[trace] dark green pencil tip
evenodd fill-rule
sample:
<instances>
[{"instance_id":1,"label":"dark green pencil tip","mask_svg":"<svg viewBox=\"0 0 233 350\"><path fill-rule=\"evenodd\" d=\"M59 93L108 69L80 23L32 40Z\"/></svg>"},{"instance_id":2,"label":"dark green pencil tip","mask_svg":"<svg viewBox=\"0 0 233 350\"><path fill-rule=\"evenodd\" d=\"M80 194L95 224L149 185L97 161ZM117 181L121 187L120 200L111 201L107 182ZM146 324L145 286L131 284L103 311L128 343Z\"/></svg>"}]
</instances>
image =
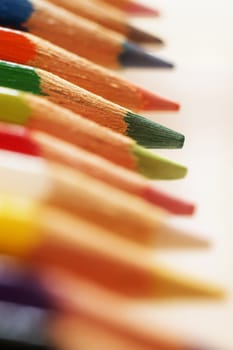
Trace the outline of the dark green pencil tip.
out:
<instances>
[{"instance_id":1,"label":"dark green pencil tip","mask_svg":"<svg viewBox=\"0 0 233 350\"><path fill-rule=\"evenodd\" d=\"M177 163L173 162L170 160L159 156L154 153L139 146L136 143L133 147L133 152L137 162L137 170L143 175L148 178L153 179L169 180L174 179L179 179L185 177L187 173L187 167Z\"/></svg>"},{"instance_id":2,"label":"dark green pencil tip","mask_svg":"<svg viewBox=\"0 0 233 350\"><path fill-rule=\"evenodd\" d=\"M128 125L127 131L127 135L137 141L138 144L147 148L154 148L167 149L182 148L184 143L185 137L181 134L173 130L163 126L148 119L138 115L131 112L128 112L125 117L125 121Z\"/></svg>"},{"instance_id":3,"label":"dark green pencil tip","mask_svg":"<svg viewBox=\"0 0 233 350\"><path fill-rule=\"evenodd\" d=\"M41 90L40 83L40 78L34 68L27 66L10 62L0 60L0 86L15 89L29 92L42 95L43 94Z\"/></svg>"}]
</instances>

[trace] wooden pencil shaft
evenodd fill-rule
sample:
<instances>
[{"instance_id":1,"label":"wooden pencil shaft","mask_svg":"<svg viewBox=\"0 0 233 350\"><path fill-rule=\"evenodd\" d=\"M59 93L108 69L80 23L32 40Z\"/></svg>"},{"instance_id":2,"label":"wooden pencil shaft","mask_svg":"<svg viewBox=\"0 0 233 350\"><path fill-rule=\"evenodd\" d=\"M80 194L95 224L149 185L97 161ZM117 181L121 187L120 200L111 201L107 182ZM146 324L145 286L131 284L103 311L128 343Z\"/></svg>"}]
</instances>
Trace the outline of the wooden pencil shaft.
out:
<instances>
[{"instance_id":1,"label":"wooden pencil shaft","mask_svg":"<svg viewBox=\"0 0 233 350\"><path fill-rule=\"evenodd\" d=\"M48 199L48 203L62 208L88 220L92 220L96 224L109 230L117 235L121 235L132 241L136 242L141 245L150 246L155 246L170 248L209 247L209 240L195 233L187 234L190 229L179 227L175 227L171 222L166 220L167 212L161 209L156 208L142 200L136 197L113 188L76 171L55 165L50 164L51 171L49 171L50 177L53 188Z\"/></svg>"},{"instance_id":2,"label":"wooden pencil shaft","mask_svg":"<svg viewBox=\"0 0 233 350\"><path fill-rule=\"evenodd\" d=\"M127 195L108 186L94 180L80 173L76 172L54 165L48 165L51 170L51 175L53 186L53 190L48 201L51 204L59 206L75 214L114 232L117 234L125 236L129 239L144 245L153 245L156 234L159 234L159 229L164 215L163 211L155 208L149 205L133 196Z\"/></svg>"},{"instance_id":3,"label":"wooden pencil shaft","mask_svg":"<svg viewBox=\"0 0 233 350\"><path fill-rule=\"evenodd\" d=\"M39 130L48 133L65 141L99 155L112 162L120 165L131 170L135 170L136 166L134 157L131 154L130 149L133 142L132 140L122 135L115 133L108 129L94 123L81 117L80 116L36 96L29 96L27 100L32 110L32 114L27 124L28 128Z\"/></svg>"},{"instance_id":4,"label":"wooden pencil shaft","mask_svg":"<svg viewBox=\"0 0 233 350\"><path fill-rule=\"evenodd\" d=\"M0 59L43 69L55 74L87 90L103 97L111 101L133 110L178 110L179 106L177 103L165 99L141 88L125 80L115 73L67 51L47 41L28 33L23 33L18 31L0 27Z\"/></svg>"},{"instance_id":5,"label":"wooden pencil shaft","mask_svg":"<svg viewBox=\"0 0 233 350\"><path fill-rule=\"evenodd\" d=\"M82 172L101 181L132 194L143 197L143 193L145 188L151 184L142 177L133 172L123 168L89 152L88 152L77 147L74 147L66 143L42 133L38 132L32 133L32 137L39 143L41 155L50 161L61 163L71 168Z\"/></svg>"},{"instance_id":6,"label":"wooden pencil shaft","mask_svg":"<svg viewBox=\"0 0 233 350\"><path fill-rule=\"evenodd\" d=\"M124 37L92 22L84 19L71 13L44 0L33 0L32 2L37 12L30 17L26 24L27 27L32 33L42 37L68 50L97 63L106 66L118 67L119 65L117 58L122 50L122 45L124 41ZM93 46L93 39L95 43Z\"/></svg>"},{"instance_id":7,"label":"wooden pencil shaft","mask_svg":"<svg viewBox=\"0 0 233 350\"><path fill-rule=\"evenodd\" d=\"M128 307L128 299L120 298L119 295L110 293L82 279L78 281L74 277L63 272L61 270L55 271L49 270L50 276L54 284L50 286L51 292L68 313L69 318L71 315L71 320L76 323L77 318L88 320L94 325L101 326L118 336L125 338L142 346L147 350L157 349L162 350L190 350L195 348L189 346L185 340L180 338L170 330L168 337L167 330L161 328L160 324L154 324L153 327L149 327L138 318L127 318L122 310Z\"/></svg>"},{"instance_id":8,"label":"wooden pencil shaft","mask_svg":"<svg viewBox=\"0 0 233 350\"><path fill-rule=\"evenodd\" d=\"M111 129L122 134L126 134L127 126L124 121L124 117L127 112L127 110L104 99L66 81L48 73L46 71L38 70L41 80L41 89L48 97L51 101L71 110L75 113L77 113L103 126L109 127Z\"/></svg>"},{"instance_id":9,"label":"wooden pencil shaft","mask_svg":"<svg viewBox=\"0 0 233 350\"><path fill-rule=\"evenodd\" d=\"M63 7L68 10L76 14L84 17L100 24L117 32L119 32L127 36L128 32L126 31L128 30L127 25L128 25L127 18L124 12L117 9L109 5L104 5L98 1L94 1L86 0L85 3L80 0L75 0L71 2L67 0L49 0L56 5Z\"/></svg>"},{"instance_id":10,"label":"wooden pencil shaft","mask_svg":"<svg viewBox=\"0 0 233 350\"><path fill-rule=\"evenodd\" d=\"M115 31L120 33L124 35L131 40L138 42L144 42L163 43L160 39L143 31L131 24L123 11L118 11L113 7L109 5L103 5L100 1L96 0L94 1L86 0L84 5L83 0L75 0L71 2L67 0L52 0L51 2L87 19L95 22L107 28Z\"/></svg>"},{"instance_id":11,"label":"wooden pencil shaft","mask_svg":"<svg viewBox=\"0 0 233 350\"><path fill-rule=\"evenodd\" d=\"M151 183L147 181L142 177L133 172L113 164L110 162L77 147L74 147L67 143L39 132L32 133L33 138L39 143L41 155L50 161L57 162L82 172L86 174L110 185L137 196L151 203L167 210L175 214L191 215L193 213L194 207L192 203L185 202L156 190ZM147 195L151 192L151 196Z\"/></svg>"},{"instance_id":12,"label":"wooden pencil shaft","mask_svg":"<svg viewBox=\"0 0 233 350\"><path fill-rule=\"evenodd\" d=\"M0 61L0 84L8 88L12 88L30 92L37 95L46 95L49 100L82 115L87 118L111 129L119 133L130 136L140 144L148 148L182 148L184 143L185 138L182 134L156 123L149 119L145 118L130 111L81 88L55 75L40 69L34 69L34 68L9 62Z\"/></svg>"},{"instance_id":13,"label":"wooden pencil shaft","mask_svg":"<svg viewBox=\"0 0 233 350\"><path fill-rule=\"evenodd\" d=\"M116 0L118 1L112 0L100 0L102 1L108 5L110 4L110 5L114 6L118 9L125 11L130 14L143 15L149 15L157 16L159 15L159 11L157 10L155 10L144 5L142 1L132 0Z\"/></svg>"},{"instance_id":14,"label":"wooden pencil shaft","mask_svg":"<svg viewBox=\"0 0 233 350\"><path fill-rule=\"evenodd\" d=\"M46 237L45 243L40 246L34 254L34 258L39 266L59 266L73 272L79 277L83 277L102 285L109 289L114 290L127 295L140 297L153 294L153 274L150 270L150 264L145 262L148 261L147 250L143 249L122 239L119 239L113 236L110 231L105 231L83 221L69 215L62 214L62 212L47 208L43 213L43 219L40 228L41 235Z\"/></svg>"},{"instance_id":15,"label":"wooden pencil shaft","mask_svg":"<svg viewBox=\"0 0 233 350\"><path fill-rule=\"evenodd\" d=\"M219 298L223 296L223 291L218 287L200 283L200 282L181 276L175 272L171 271L160 264L153 262L153 250L149 251L125 240L114 237L109 230L105 232L96 228L91 225L78 220L66 215L59 221L60 212L54 214L48 209L47 213L43 213L43 220L40 224L41 234L46 236L46 241L39 249L38 256L35 252L34 256L40 265L46 267L47 266L58 265L77 274L81 277L93 281L110 289L126 295L137 297L191 297L198 296Z\"/></svg>"},{"instance_id":16,"label":"wooden pencil shaft","mask_svg":"<svg viewBox=\"0 0 233 350\"><path fill-rule=\"evenodd\" d=\"M0 117L1 121L9 123L14 123L26 126L34 130L39 130L53 135L75 145L102 156L111 161L128 169L138 172L151 179L168 179L184 177L188 170L183 166L172 162L136 145L132 139L124 137L98 125L92 122L84 120L77 115L59 107L43 98L33 95L25 94L16 90L0 88L0 98L1 104Z\"/></svg>"},{"instance_id":17,"label":"wooden pencil shaft","mask_svg":"<svg viewBox=\"0 0 233 350\"><path fill-rule=\"evenodd\" d=\"M136 111L145 109L150 102L147 101L149 98L144 91L135 85L125 80L115 73L107 69L97 65L77 55L71 53L51 43L27 33L23 34L37 47L36 52L36 56L27 62L16 62L26 64L49 71L72 83L77 85L104 98L120 105L126 108ZM158 109L166 109L166 103L162 104L159 100L161 98L157 95L158 101ZM156 109L156 104L154 104L154 109ZM153 97L156 98L155 94Z\"/></svg>"}]
</instances>

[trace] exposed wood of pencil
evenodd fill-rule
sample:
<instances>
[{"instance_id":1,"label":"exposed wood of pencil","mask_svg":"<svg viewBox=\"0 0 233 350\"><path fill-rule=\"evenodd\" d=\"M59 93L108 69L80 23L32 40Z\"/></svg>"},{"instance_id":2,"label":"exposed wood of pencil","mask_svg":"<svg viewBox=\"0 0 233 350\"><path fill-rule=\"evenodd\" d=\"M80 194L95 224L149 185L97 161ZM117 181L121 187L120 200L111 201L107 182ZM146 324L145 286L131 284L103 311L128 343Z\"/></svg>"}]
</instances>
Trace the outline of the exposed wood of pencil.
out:
<instances>
[{"instance_id":1,"label":"exposed wood of pencil","mask_svg":"<svg viewBox=\"0 0 233 350\"><path fill-rule=\"evenodd\" d=\"M73 113L70 111L50 103L44 99L31 95L27 97L28 104L32 107L32 115L27 125L29 128L39 130L48 133L65 141L99 155L114 163L121 165L128 169L135 170L136 166L136 160L131 152L132 140L124 136L114 132L91 121L85 119L78 115Z\"/></svg>"},{"instance_id":2,"label":"exposed wood of pencil","mask_svg":"<svg viewBox=\"0 0 233 350\"><path fill-rule=\"evenodd\" d=\"M21 90L39 95L46 95L48 99L55 103L67 108L103 126L105 126L117 132L131 137L141 145L150 148L182 148L185 140L184 135L157 123L149 119L136 114L124 108L88 91L77 86L53 74L43 70L34 68L24 65L4 61L0 61L0 82L3 87Z\"/></svg>"},{"instance_id":3,"label":"exposed wood of pencil","mask_svg":"<svg viewBox=\"0 0 233 350\"><path fill-rule=\"evenodd\" d=\"M36 71L41 79L41 84L40 84L42 92L46 94L51 101L71 110L103 126L105 126L119 133L130 136L136 140L140 145L151 148L182 148L184 143L184 136L175 131L171 130L148 119L137 115L122 107L87 91L56 76L43 70L37 69Z\"/></svg>"},{"instance_id":4,"label":"exposed wood of pencil","mask_svg":"<svg viewBox=\"0 0 233 350\"><path fill-rule=\"evenodd\" d=\"M69 12L44 0L34 0L31 2L35 5L36 11L27 22L27 26L32 33L42 37L68 50L97 63L106 66L119 66L118 57L122 50L122 45L126 38L95 23L84 19Z\"/></svg>"},{"instance_id":5,"label":"exposed wood of pencil","mask_svg":"<svg viewBox=\"0 0 233 350\"><path fill-rule=\"evenodd\" d=\"M91 153L76 147L40 132L33 132L32 135L33 139L39 143L41 154L48 160L60 163L82 172L101 181L120 189L135 195L153 204L163 208L175 214L191 215L194 210L194 205L190 203L171 196L156 189L151 183L135 173L112 163L102 158ZM147 196L149 192L151 196Z\"/></svg>"},{"instance_id":6,"label":"exposed wood of pencil","mask_svg":"<svg viewBox=\"0 0 233 350\"><path fill-rule=\"evenodd\" d=\"M77 55L71 53L47 41L28 33L24 33L14 30L0 27L0 59L43 69L55 74L68 81L85 89L103 97L111 101L133 110L172 110L174 111L179 109L179 104L155 94L131 83L113 72L95 64Z\"/></svg>"},{"instance_id":7,"label":"exposed wood of pencil","mask_svg":"<svg viewBox=\"0 0 233 350\"><path fill-rule=\"evenodd\" d=\"M65 272L65 271L50 269L44 272L43 280L58 301L69 313L70 321L77 325L78 319L83 319L98 327L102 327L111 333L133 342L137 345L141 346L146 350L158 349L161 350L191 350L192 346L187 344L183 337L176 335L170 328L168 337L167 330L163 328L157 323L150 325L146 324L141 320L130 315L127 311L130 307L130 300L122 297L117 294L110 293L94 284L91 284L84 280L78 280Z\"/></svg>"},{"instance_id":8,"label":"exposed wood of pencil","mask_svg":"<svg viewBox=\"0 0 233 350\"><path fill-rule=\"evenodd\" d=\"M101 96L109 100L122 106L136 111L141 110L160 110L167 109L176 110L180 107L178 104L157 95L151 93L129 82L113 72L97 65L77 55L71 53L53 44L38 37L26 33L24 34L36 47L36 56L32 59L28 61L29 65L49 71L72 83ZM12 57L5 57L9 60L12 60ZM15 55L13 59L18 59ZM17 62L21 64L25 62ZM22 50L26 48L21 47Z\"/></svg>"},{"instance_id":9,"label":"exposed wood of pencil","mask_svg":"<svg viewBox=\"0 0 233 350\"><path fill-rule=\"evenodd\" d=\"M113 188L108 185L93 179L79 172L57 165L49 164L48 168L51 179L54 188L48 198L48 203L55 205L86 219L109 230L117 235L121 235L134 242L147 246L176 247L205 247L210 243L203 237L177 229L168 223L166 219L167 213L160 209L156 208L142 200L124 192Z\"/></svg>"},{"instance_id":10,"label":"exposed wood of pencil","mask_svg":"<svg viewBox=\"0 0 233 350\"><path fill-rule=\"evenodd\" d=\"M98 23L103 26L110 29L115 31L121 33L126 36L130 39L137 42L158 43L163 43L160 39L153 35L145 32L136 27L131 24L123 11L118 10L111 6L107 5L103 5L100 1L96 0L94 1L86 0L85 3L81 0L75 0L71 1L67 0L52 0L51 2L68 10L78 15Z\"/></svg>"},{"instance_id":11,"label":"exposed wood of pencil","mask_svg":"<svg viewBox=\"0 0 233 350\"><path fill-rule=\"evenodd\" d=\"M88 279L106 287L107 289L115 291L125 295L150 298L205 297L221 298L224 294L223 289L220 287L196 280L190 277L180 274L158 262L153 261L154 252L139 246L119 237L112 235L112 230L106 231L102 230L95 226L89 221L83 221L76 217L48 208L43 209L40 224L40 236L45 239L34 253L35 262L43 267L52 266L60 266L80 277Z\"/></svg>"},{"instance_id":12,"label":"exposed wood of pencil","mask_svg":"<svg viewBox=\"0 0 233 350\"><path fill-rule=\"evenodd\" d=\"M15 90L0 88L0 99L1 103L0 120L4 122L23 125L33 130L39 130L50 134L75 145L106 158L112 162L139 173L148 178L155 179L163 179L180 178L186 176L187 170L184 166L174 163L167 159L162 158L151 152L138 146L134 140L113 132L109 129L100 126L77 115L50 102L44 98L28 94ZM146 194L150 197L150 192Z\"/></svg>"}]
</instances>

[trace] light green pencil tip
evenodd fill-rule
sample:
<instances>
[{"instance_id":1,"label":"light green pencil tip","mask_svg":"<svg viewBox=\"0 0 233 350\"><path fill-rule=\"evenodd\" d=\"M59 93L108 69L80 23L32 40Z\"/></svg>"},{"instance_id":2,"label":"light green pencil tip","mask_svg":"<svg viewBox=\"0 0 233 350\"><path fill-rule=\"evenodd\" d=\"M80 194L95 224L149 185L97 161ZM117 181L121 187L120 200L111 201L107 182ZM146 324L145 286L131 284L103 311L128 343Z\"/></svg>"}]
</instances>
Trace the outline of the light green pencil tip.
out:
<instances>
[{"instance_id":1,"label":"light green pencil tip","mask_svg":"<svg viewBox=\"0 0 233 350\"><path fill-rule=\"evenodd\" d=\"M141 147L134 143L133 150L134 156L136 157L137 163L137 170L143 175L148 178L153 179L169 180L174 179L179 179L185 177L187 173L188 169L184 166L180 164L173 162L170 160L159 156L152 152Z\"/></svg>"},{"instance_id":2,"label":"light green pencil tip","mask_svg":"<svg viewBox=\"0 0 233 350\"><path fill-rule=\"evenodd\" d=\"M29 119L30 113L31 112L29 107L27 103L24 99L23 97L23 93L17 90L10 89L2 87L0 87L0 121L3 122L25 125Z\"/></svg>"},{"instance_id":3,"label":"light green pencil tip","mask_svg":"<svg viewBox=\"0 0 233 350\"><path fill-rule=\"evenodd\" d=\"M164 126L154 122L151 120L130 112L128 112L125 117L125 121L128 125L127 130L127 135L137 141L137 143L144 147L149 148L167 149L182 148L184 144L185 139L184 135L177 132Z\"/></svg>"}]
</instances>

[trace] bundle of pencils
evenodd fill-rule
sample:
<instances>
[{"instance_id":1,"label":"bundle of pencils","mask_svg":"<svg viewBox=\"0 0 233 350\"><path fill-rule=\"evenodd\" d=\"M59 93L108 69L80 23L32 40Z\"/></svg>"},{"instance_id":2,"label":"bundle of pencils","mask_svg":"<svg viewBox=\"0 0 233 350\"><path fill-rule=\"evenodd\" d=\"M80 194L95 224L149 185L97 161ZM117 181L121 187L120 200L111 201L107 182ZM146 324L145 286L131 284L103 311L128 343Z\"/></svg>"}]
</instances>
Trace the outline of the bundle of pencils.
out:
<instances>
[{"instance_id":1,"label":"bundle of pencils","mask_svg":"<svg viewBox=\"0 0 233 350\"><path fill-rule=\"evenodd\" d=\"M0 314L0 345L8 349L33 349L138 350L190 350L194 347L183 337L176 337L159 326L152 332L138 320L126 317L122 311L137 299L206 298L222 298L225 292L218 285L187 276L154 259L154 249L206 249L210 243L207 238L191 229L178 224L175 216L193 214L196 209L193 203L160 190L150 181L178 179L184 178L188 170L185 166L158 155L148 148L183 148L185 136L137 113L150 110L178 111L179 104L125 80L118 74L97 64L108 67L173 67L170 63L151 55L132 41L159 44L162 40L131 25L124 12L154 15L159 13L131 1L126 1L74 0L0 0L0 103L0 255Z\"/></svg>"}]
</instances>

